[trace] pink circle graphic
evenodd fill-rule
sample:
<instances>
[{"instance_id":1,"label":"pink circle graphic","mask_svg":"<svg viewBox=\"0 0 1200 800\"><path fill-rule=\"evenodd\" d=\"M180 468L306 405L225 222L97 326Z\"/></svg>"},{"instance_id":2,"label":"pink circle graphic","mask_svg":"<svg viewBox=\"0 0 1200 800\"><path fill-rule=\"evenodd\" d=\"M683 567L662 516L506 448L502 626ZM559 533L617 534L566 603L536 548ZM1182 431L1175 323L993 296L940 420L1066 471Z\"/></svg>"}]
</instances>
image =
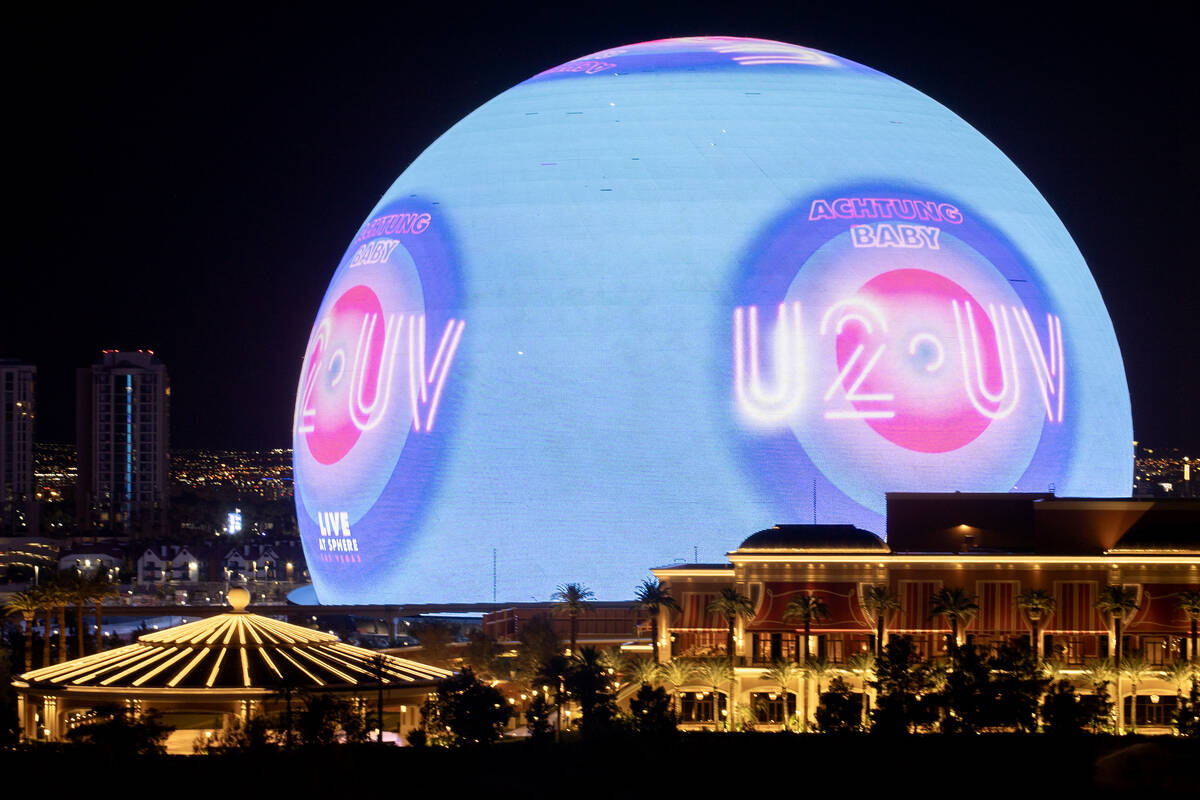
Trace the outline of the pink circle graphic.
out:
<instances>
[{"instance_id":1,"label":"pink circle graphic","mask_svg":"<svg viewBox=\"0 0 1200 800\"><path fill-rule=\"evenodd\" d=\"M370 410L378 391L381 362L386 337L381 304L375 292L363 285L356 285L344 292L333 305L326 320L317 331L303 384L302 413L305 426L305 442L314 459L325 466L338 462L353 448L362 434L362 423L369 420L369 413L358 415L354 414L354 402Z\"/></svg>"},{"instance_id":2,"label":"pink circle graphic","mask_svg":"<svg viewBox=\"0 0 1200 800\"><path fill-rule=\"evenodd\" d=\"M839 319L836 354L841 385L855 410L864 414L864 421L877 433L896 445L915 452L940 453L956 450L977 439L992 421L974 407L964 385L968 377L979 381L985 390L998 394L1004 386L997 350L997 338L986 309L957 282L923 269L897 269L880 274L863 284L847 304ZM965 375L961 336L969 306L973 324L972 353L978 353L978 376Z\"/></svg>"}]
</instances>

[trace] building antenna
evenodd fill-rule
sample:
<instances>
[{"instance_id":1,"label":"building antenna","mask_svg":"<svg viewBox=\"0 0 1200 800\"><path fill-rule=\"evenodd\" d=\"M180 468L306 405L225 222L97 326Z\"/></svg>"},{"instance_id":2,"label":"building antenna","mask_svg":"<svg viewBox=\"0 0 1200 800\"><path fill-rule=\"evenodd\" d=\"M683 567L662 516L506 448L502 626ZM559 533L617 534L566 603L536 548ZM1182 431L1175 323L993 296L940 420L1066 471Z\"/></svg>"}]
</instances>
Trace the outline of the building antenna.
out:
<instances>
[{"instance_id":1,"label":"building antenna","mask_svg":"<svg viewBox=\"0 0 1200 800\"><path fill-rule=\"evenodd\" d=\"M817 487L815 477L812 481L812 507L813 525L817 524Z\"/></svg>"},{"instance_id":2,"label":"building antenna","mask_svg":"<svg viewBox=\"0 0 1200 800\"><path fill-rule=\"evenodd\" d=\"M698 556L698 546L694 544L693 550L694 548L694 558L693 563L699 563Z\"/></svg>"},{"instance_id":3,"label":"building antenna","mask_svg":"<svg viewBox=\"0 0 1200 800\"><path fill-rule=\"evenodd\" d=\"M497 598L497 549L493 547L493 576L492 574L493 582L493 602L496 602Z\"/></svg>"}]
</instances>

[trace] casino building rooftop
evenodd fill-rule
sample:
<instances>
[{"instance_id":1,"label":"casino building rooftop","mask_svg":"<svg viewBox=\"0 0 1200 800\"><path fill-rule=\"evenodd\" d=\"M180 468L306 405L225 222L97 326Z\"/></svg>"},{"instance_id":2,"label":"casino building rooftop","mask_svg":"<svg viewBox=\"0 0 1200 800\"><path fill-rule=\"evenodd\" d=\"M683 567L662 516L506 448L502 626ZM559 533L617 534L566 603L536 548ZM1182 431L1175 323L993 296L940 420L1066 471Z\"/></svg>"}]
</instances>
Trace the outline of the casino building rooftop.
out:
<instances>
[{"instance_id":1,"label":"casino building rooftop","mask_svg":"<svg viewBox=\"0 0 1200 800\"><path fill-rule=\"evenodd\" d=\"M169 751L191 752L191 742L206 731L228 727L236 717L242 720L280 705L279 693L282 686L310 692L329 692L360 703L375 702L382 682L385 713L400 711L400 730L416 726L419 706L434 683L452 673L443 669L345 644L335 636L248 612L249 592L238 587L229 592L231 612L141 636L136 643L25 673L13 682L18 692L18 710L23 738L56 741L87 717L97 704L127 703L138 709L157 709L177 730L168 743ZM195 720L207 720L209 724L194 725Z\"/></svg>"}]
</instances>

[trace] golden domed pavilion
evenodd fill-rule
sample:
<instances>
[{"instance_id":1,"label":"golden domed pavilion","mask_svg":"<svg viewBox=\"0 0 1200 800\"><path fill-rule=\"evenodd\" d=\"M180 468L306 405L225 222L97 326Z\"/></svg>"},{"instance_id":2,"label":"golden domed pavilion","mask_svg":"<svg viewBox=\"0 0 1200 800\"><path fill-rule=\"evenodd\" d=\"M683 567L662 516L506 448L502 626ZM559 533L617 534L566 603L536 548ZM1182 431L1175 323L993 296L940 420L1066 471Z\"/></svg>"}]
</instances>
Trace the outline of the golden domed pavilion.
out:
<instances>
[{"instance_id":1,"label":"golden domed pavilion","mask_svg":"<svg viewBox=\"0 0 1200 800\"><path fill-rule=\"evenodd\" d=\"M251 597L245 589L235 588L228 595L232 611L142 636L133 644L24 673L14 681L23 738L59 741L71 727L88 718L93 706L123 702L138 710L156 709L177 729L168 743L169 751L190 752L194 739L283 704L281 689L334 694L364 706L375 703L382 687L384 711L394 722L387 727L405 732L419 724L419 707L436 682L452 674L446 670L343 643L336 636L245 611Z\"/></svg>"}]
</instances>

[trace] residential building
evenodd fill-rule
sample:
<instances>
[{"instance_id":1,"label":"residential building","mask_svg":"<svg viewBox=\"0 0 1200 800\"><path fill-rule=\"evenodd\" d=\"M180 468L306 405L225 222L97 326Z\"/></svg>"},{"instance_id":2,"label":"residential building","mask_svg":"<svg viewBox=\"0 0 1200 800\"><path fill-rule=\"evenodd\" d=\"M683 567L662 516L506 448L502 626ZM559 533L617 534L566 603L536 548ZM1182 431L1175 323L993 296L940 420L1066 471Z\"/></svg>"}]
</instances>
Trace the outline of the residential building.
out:
<instances>
[{"instance_id":1,"label":"residential building","mask_svg":"<svg viewBox=\"0 0 1200 800\"><path fill-rule=\"evenodd\" d=\"M33 442L34 436L36 367L10 359L0 359L0 536L23 536L36 535L38 531L37 507L33 482Z\"/></svg>"},{"instance_id":2,"label":"residential building","mask_svg":"<svg viewBox=\"0 0 1200 800\"><path fill-rule=\"evenodd\" d=\"M81 532L104 530L128 536L149 536L167 531L168 485L168 437L170 386L166 368L151 350L127 352L111 350L103 352L95 364L77 371L77 427L79 474L76 494L77 512Z\"/></svg>"}]
</instances>

